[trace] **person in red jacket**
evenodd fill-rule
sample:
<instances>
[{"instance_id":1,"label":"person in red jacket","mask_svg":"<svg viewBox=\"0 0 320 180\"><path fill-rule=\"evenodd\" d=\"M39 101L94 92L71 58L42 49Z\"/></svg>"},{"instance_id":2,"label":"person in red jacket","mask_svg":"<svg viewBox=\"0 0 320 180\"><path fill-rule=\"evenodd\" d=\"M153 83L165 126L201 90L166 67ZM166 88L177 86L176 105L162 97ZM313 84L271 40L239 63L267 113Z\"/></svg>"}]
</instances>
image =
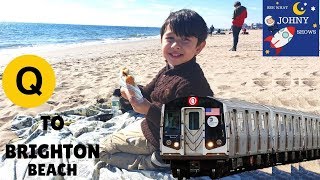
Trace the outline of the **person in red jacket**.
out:
<instances>
[{"instance_id":1,"label":"person in red jacket","mask_svg":"<svg viewBox=\"0 0 320 180\"><path fill-rule=\"evenodd\" d=\"M232 51L236 51L239 37L239 34L242 28L242 26L244 22L245 18L247 18L247 12L246 7L240 5L242 4L238 1L236 1L234 5L235 9L234 11L232 24L233 42L233 47L229 50Z\"/></svg>"}]
</instances>

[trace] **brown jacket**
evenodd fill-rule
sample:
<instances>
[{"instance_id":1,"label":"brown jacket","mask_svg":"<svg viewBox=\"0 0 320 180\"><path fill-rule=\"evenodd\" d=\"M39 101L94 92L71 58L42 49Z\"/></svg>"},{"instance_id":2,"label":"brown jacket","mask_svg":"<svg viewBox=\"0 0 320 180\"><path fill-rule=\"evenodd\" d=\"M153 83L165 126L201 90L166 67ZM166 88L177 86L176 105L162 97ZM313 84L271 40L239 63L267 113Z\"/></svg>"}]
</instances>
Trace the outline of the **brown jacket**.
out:
<instances>
[{"instance_id":1,"label":"brown jacket","mask_svg":"<svg viewBox=\"0 0 320 180\"><path fill-rule=\"evenodd\" d=\"M146 119L142 121L141 128L142 126L142 131L147 140L158 149L159 148L160 128L161 108L162 104L165 104L177 98L182 97L186 97L191 95L202 96L213 96L213 92L210 87L199 64L196 63L196 57L187 62L170 69L169 65L160 70L156 77L147 85L141 89L143 96L147 99L152 103L150 109L146 115Z\"/></svg>"}]
</instances>

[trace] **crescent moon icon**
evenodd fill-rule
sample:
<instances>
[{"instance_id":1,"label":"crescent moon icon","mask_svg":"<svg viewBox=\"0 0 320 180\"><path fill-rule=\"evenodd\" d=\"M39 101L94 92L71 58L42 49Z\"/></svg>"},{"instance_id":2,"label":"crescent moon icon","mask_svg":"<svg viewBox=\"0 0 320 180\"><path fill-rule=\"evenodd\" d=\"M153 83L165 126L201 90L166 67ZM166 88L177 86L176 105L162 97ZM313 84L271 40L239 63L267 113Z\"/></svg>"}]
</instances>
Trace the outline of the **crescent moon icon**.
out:
<instances>
[{"instance_id":1,"label":"crescent moon icon","mask_svg":"<svg viewBox=\"0 0 320 180\"><path fill-rule=\"evenodd\" d=\"M298 4L299 6L300 2L296 2L293 6L293 11L295 14L300 16L304 14L306 10L302 11L301 12L298 8Z\"/></svg>"}]
</instances>

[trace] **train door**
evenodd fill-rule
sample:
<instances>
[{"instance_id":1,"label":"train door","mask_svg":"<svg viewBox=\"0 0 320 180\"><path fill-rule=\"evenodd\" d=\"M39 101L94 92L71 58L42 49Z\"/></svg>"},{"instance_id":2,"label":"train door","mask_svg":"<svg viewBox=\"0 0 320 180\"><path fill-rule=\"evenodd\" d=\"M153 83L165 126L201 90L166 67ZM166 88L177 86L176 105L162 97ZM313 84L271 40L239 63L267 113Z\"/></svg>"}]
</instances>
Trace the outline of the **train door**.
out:
<instances>
[{"instance_id":1,"label":"train door","mask_svg":"<svg viewBox=\"0 0 320 180\"><path fill-rule=\"evenodd\" d=\"M311 118L307 118L307 132L306 130L307 134L307 142L308 140L307 145L307 149L312 149L312 129Z\"/></svg>"},{"instance_id":2,"label":"train door","mask_svg":"<svg viewBox=\"0 0 320 180\"><path fill-rule=\"evenodd\" d=\"M272 132L273 131L269 130L270 125L271 127L271 122L269 116L270 116L268 112L266 112L265 115L265 123L264 121L265 125L265 129L267 138L267 151L271 152L272 150L272 141L271 143L272 138L271 135L272 137Z\"/></svg>"},{"instance_id":3,"label":"train door","mask_svg":"<svg viewBox=\"0 0 320 180\"><path fill-rule=\"evenodd\" d=\"M300 144L300 129L299 125L300 117L294 116L292 117L293 121L294 129L293 128L294 137L293 135L294 141L294 145L293 149L296 151L299 150Z\"/></svg>"},{"instance_id":4,"label":"train door","mask_svg":"<svg viewBox=\"0 0 320 180\"><path fill-rule=\"evenodd\" d=\"M184 121L184 143L185 155L198 155L202 154L203 149L204 145L204 134L203 134L205 130L204 121L205 116L204 115L204 108L182 108L183 117Z\"/></svg>"},{"instance_id":5,"label":"train door","mask_svg":"<svg viewBox=\"0 0 320 180\"><path fill-rule=\"evenodd\" d=\"M293 145L293 137L292 130L293 132L292 127L292 119L290 115L285 115L286 125L286 150L291 151L292 151Z\"/></svg>"},{"instance_id":6,"label":"train door","mask_svg":"<svg viewBox=\"0 0 320 180\"><path fill-rule=\"evenodd\" d=\"M278 151L279 145L279 128L280 130L279 125L279 115L277 112L274 116L274 128L273 126L274 130L274 150L277 151Z\"/></svg>"},{"instance_id":7,"label":"train door","mask_svg":"<svg viewBox=\"0 0 320 180\"><path fill-rule=\"evenodd\" d=\"M279 142L278 145L278 150L281 152L285 151L286 143L286 138L285 125L284 118L282 114L279 114L279 132L278 139L279 137L278 142Z\"/></svg>"},{"instance_id":8,"label":"train door","mask_svg":"<svg viewBox=\"0 0 320 180\"><path fill-rule=\"evenodd\" d=\"M317 121L314 117L313 120L312 125L313 133L312 131L313 136L312 140L313 138L313 149L316 149L317 147L317 126L316 128Z\"/></svg>"},{"instance_id":9,"label":"train door","mask_svg":"<svg viewBox=\"0 0 320 180\"><path fill-rule=\"evenodd\" d=\"M235 119L236 115L236 111L234 110L230 111L229 112L229 123L230 121L229 128L230 133L229 142L229 150L230 156L234 156L235 154L235 144L236 128L235 121L236 121Z\"/></svg>"},{"instance_id":10,"label":"train door","mask_svg":"<svg viewBox=\"0 0 320 180\"><path fill-rule=\"evenodd\" d=\"M300 121L300 131L301 129L300 134L300 141L301 139L300 143L300 147L303 149L307 148L306 147L306 120L302 117Z\"/></svg>"},{"instance_id":11,"label":"train door","mask_svg":"<svg viewBox=\"0 0 320 180\"><path fill-rule=\"evenodd\" d=\"M267 124L266 114L263 112L262 111L259 115L259 131L260 133L259 140L260 138L259 143L260 141L259 146L260 144L259 148L259 151L262 152L267 152L268 138L268 134L267 127L266 122Z\"/></svg>"},{"instance_id":12,"label":"train door","mask_svg":"<svg viewBox=\"0 0 320 180\"><path fill-rule=\"evenodd\" d=\"M246 133L247 129L245 125L246 120L244 115L244 111L238 111L237 114L237 134L236 146L237 148L236 153L238 153L240 155L246 155L247 153L247 138Z\"/></svg>"},{"instance_id":13,"label":"train door","mask_svg":"<svg viewBox=\"0 0 320 180\"><path fill-rule=\"evenodd\" d=\"M261 152L261 139L262 133L261 135L261 130L260 125L261 127L260 122L259 113L260 112L256 111L256 118L257 122L256 120L257 124L257 127L256 125L258 132L258 143L257 152Z\"/></svg>"},{"instance_id":14,"label":"train door","mask_svg":"<svg viewBox=\"0 0 320 180\"><path fill-rule=\"evenodd\" d=\"M257 147L258 129L256 128L257 124L256 115L255 117L255 112L249 112L248 114L247 112L248 120L248 148L249 154L256 154L257 152Z\"/></svg>"},{"instance_id":15,"label":"train door","mask_svg":"<svg viewBox=\"0 0 320 180\"><path fill-rule=\"evenodd\" d=\"M317 124L318 130L318 137L317 135L318 141L318 148L320 148L320 119L318 119L318 126Z\"/></svg>"}]
</instances>

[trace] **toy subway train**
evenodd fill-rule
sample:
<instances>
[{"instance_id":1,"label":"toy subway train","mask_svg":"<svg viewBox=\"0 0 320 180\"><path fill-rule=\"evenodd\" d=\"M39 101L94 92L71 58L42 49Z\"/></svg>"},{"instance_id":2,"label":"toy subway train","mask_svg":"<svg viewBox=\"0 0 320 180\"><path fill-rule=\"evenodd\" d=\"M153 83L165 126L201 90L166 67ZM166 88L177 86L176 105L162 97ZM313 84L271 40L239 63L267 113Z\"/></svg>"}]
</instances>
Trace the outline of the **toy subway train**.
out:
<instances>
[{"instance_id":1,"label":"toy subway train","mask_svg":"<svg viewBox=\"0 0 320 180\"><path fill-rule=\"evenodd\" d=\"M236 100L227 100L208 97L187 97L176 99L162 106L160 134L160 145L161 157L166 163L170 163L173 176L180 179L184 177L207 175L213 178L222 177L233 171L240 169L246 169L246 170L276 165L278 163L282 164L306 160L319 158L320 140L320 116L314 114L257 104Z\"/></svg>"}]
</instances>

